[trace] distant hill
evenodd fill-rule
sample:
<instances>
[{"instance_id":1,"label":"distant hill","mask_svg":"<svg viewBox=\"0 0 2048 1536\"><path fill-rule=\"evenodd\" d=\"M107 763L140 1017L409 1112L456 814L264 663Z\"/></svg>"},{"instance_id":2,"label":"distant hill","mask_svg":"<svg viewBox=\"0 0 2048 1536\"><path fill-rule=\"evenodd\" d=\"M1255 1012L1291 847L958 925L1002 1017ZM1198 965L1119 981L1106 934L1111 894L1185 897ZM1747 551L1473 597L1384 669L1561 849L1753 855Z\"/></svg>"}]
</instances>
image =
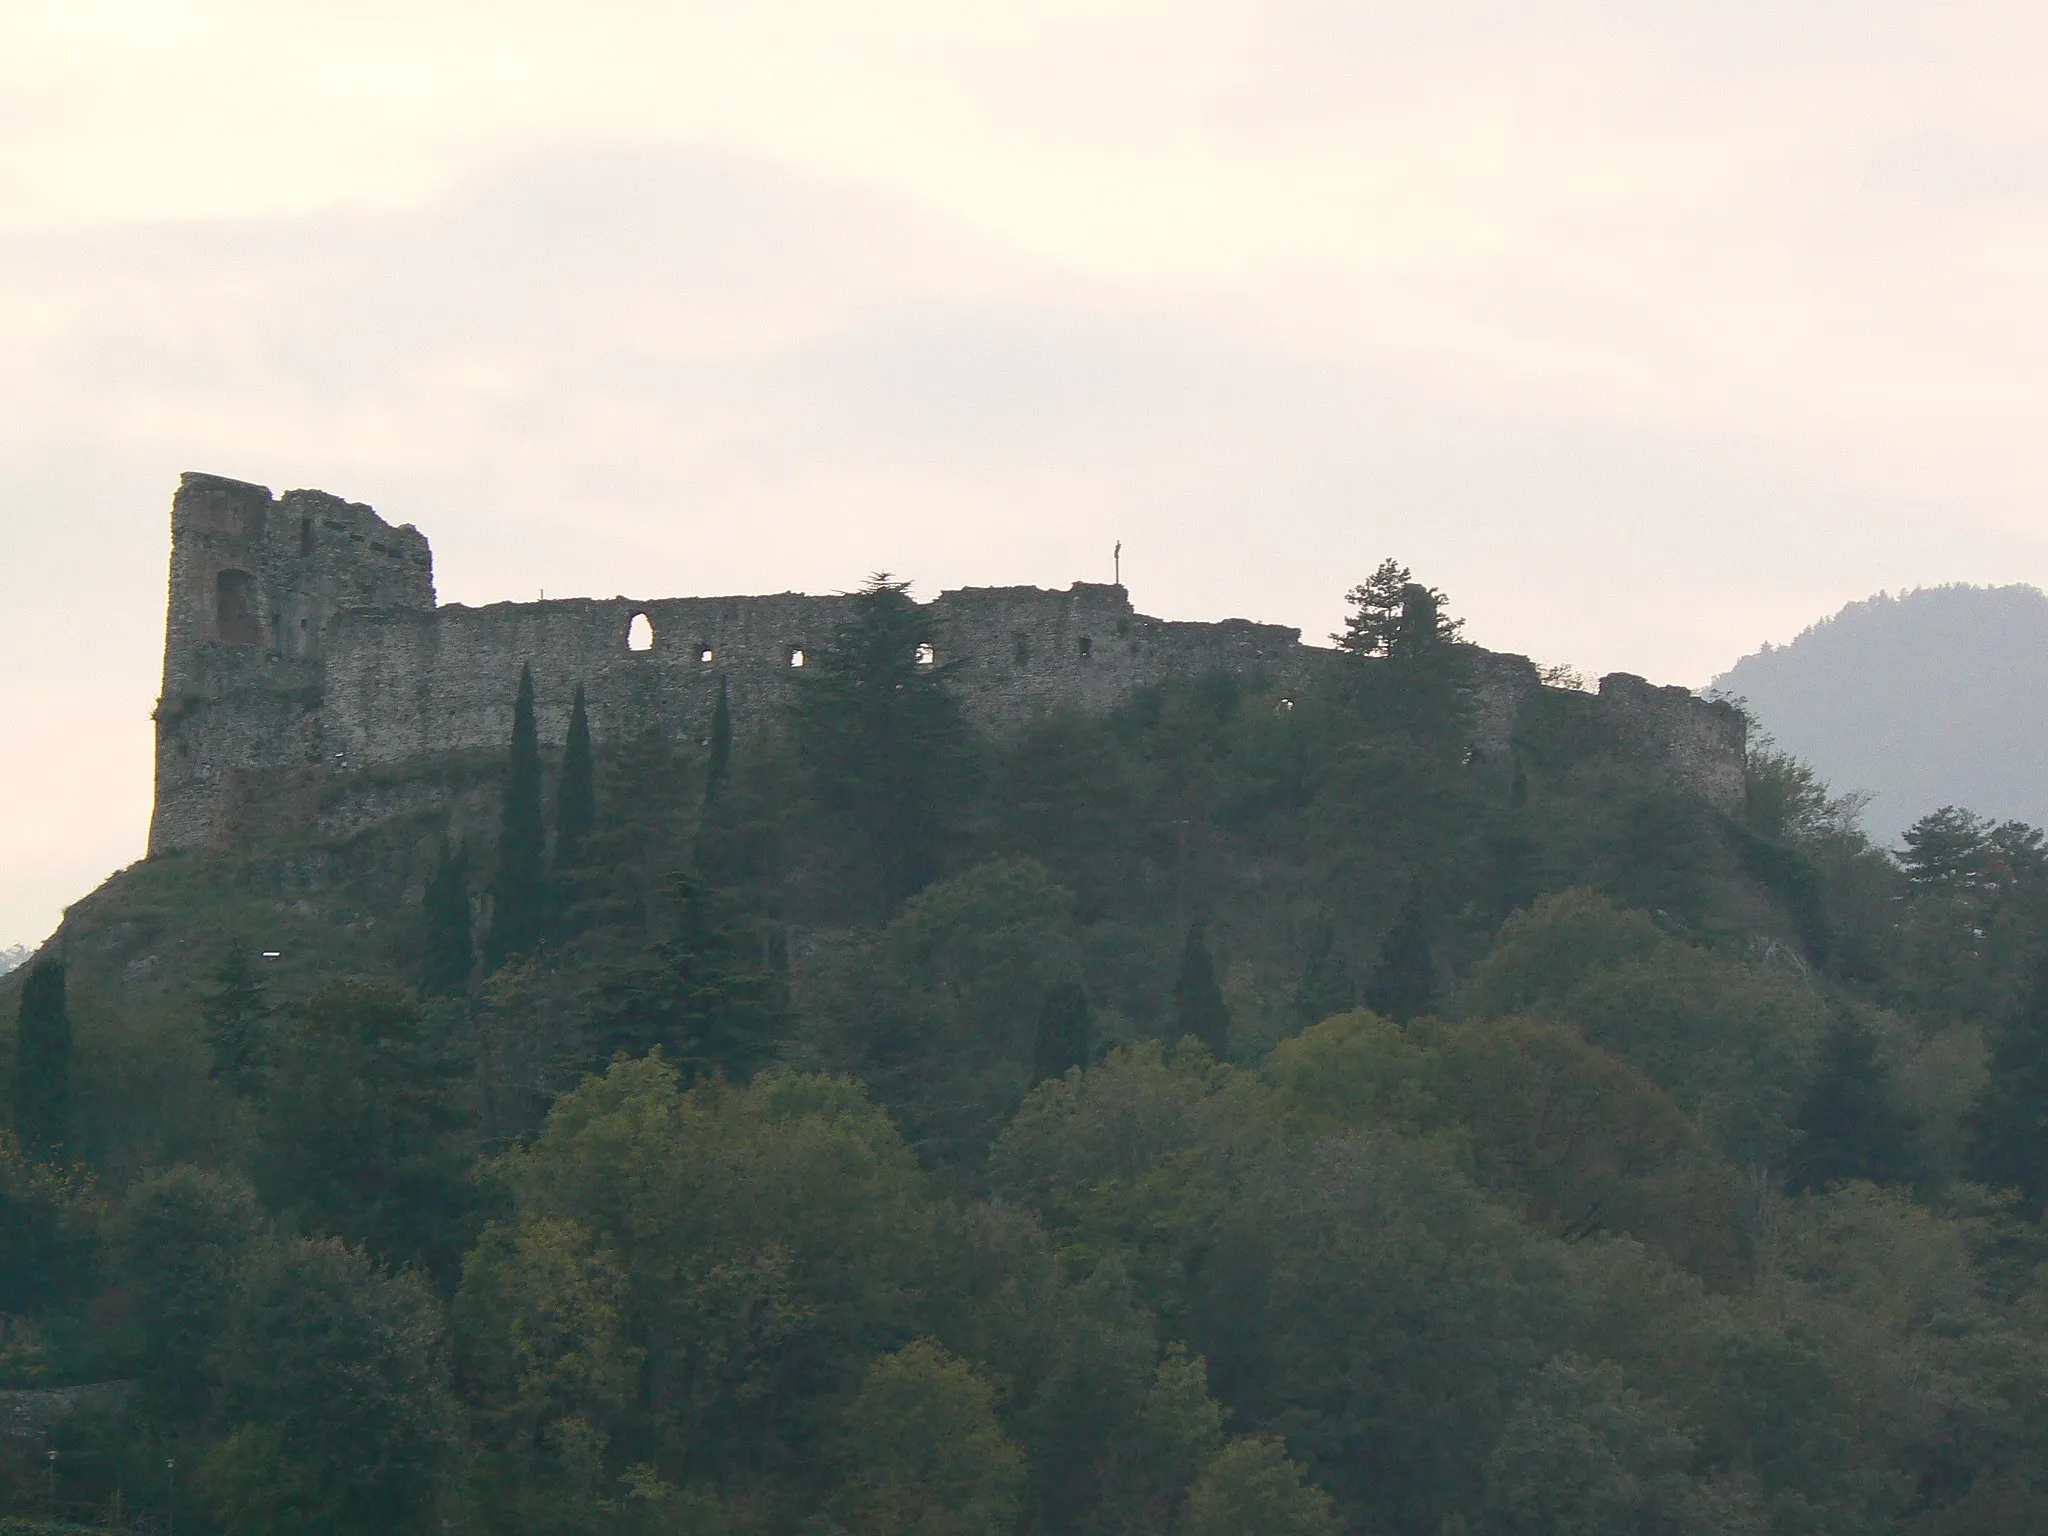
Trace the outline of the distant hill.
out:
<instances>
[{"instance_id":1,"label":"distant hill","mask_svg":"<svg viewBox=\"0 0 2048 1536\"><path fill-rule=\"evenodd\" d=\"M1747 699L1761 725L1784 748L1812 764L1837 790L1863 789L1874 795L1864 822L1873 839L1890 842L1917 817L1948 803L1991 816L2048 825L2048 596L2033 586L1977 587L1952 584L1853 602L1780 648L1767 645L1715 680L1716 688Z\"/></svg>"},{"instance_id":2,"label":"distant hill","mask_svg":"<svg viewBox=\"0 0 2048 1536\"><path fill-rule=\"evenodd\" d=\"M27 945L0 947L0 975L4 975L17 968L28 960L32 952Z\"/></svg>"}]
</instances>

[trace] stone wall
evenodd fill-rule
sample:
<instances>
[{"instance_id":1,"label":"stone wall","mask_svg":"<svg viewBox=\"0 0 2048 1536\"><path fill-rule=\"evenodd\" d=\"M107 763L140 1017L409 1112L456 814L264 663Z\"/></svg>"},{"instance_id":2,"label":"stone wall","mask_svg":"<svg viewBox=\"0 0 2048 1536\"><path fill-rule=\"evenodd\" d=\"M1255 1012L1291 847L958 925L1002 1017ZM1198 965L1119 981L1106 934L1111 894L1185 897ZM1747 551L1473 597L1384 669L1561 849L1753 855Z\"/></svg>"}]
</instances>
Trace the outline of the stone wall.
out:
<instances>
[{"instance_id":1,"label":"stone wall","mask_svg":"<svg viewBox=\"0 0 2048 1536\"><path fill-rule=\"evenodd\" d=\"M369 508L310 490L285 493L203 475L185 475L173 504L172 564L151 852L243 845L291 826L358 824L392 799L390 770L421 760L503 750L521 665L533 667L541 739L563 740L574 689L583 686L599 741L653 726L675 739L704 740L722 677L738 724L774 718L809 659L849 614L849 597L794 594L727 598L577 599L473 607L436 605L428 541L412 527L391 528ZM1150 684L1220 669L1289 690L1304 688L1335 653L1301 644L1299 630L1238 620L1179 624L1137 614L1122 586L1078 583L1066 590L966 587L932 601L933 665L945 665L972 721L1000 735L1059 705L1106 712ZM1626 740L1643 745L1719 805L1740 805L1741 727L1682 691L1615 677L1612 704ZM1487 753L1506 751L1522 701L1541 686L1527 658L1480 652L1473 747ZM638 617L651 624L652 646L633 650L628 637Z\"/></svg>"}]
</instances>

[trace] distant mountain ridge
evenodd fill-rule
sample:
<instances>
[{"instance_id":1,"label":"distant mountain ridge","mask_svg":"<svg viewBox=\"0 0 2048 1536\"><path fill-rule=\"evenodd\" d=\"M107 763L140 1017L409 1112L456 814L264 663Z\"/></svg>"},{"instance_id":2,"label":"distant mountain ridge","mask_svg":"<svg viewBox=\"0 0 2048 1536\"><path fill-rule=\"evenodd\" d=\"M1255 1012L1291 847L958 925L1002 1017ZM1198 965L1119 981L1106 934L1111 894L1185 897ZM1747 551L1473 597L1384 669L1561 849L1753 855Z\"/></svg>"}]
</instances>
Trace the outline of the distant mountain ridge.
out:
<instances>
[{"instance_id":1,"label":"distant mountain ridge","mask_svg":"<svg viewBox=\"0 0 2048 1536\"><path fill-rule=\"evenodd\" d=\"M1919 816L1950 803L1993 817L2048 825L2048 595L2028 584L1982 587L1957 584L1877 596L1850 604L1781 647L1766 645L1714 680L1715 689L1746 700L1758 723L1782 748L1809 762L1839 791L1861 790L1873 795L1863 821L1874 839L1892 840Z\"/></svg>"}]
</instances>

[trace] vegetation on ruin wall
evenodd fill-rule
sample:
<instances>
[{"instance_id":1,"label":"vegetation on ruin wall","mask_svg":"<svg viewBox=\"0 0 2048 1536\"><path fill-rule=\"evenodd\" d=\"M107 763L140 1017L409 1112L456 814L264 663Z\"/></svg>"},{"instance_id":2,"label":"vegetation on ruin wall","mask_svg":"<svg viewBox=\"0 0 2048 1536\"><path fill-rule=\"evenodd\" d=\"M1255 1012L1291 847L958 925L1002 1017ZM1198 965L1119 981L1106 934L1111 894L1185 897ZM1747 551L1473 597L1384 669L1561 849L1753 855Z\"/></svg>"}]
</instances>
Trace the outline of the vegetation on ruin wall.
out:
<instances>
[{"instance_id":1,"label":"vegetation on ruin wall","mask_svg":"<svg viewBox=\"0 0 2048 1536\"><path fill-rule=\"evenodd\" d=\"M474 763L414 766L447 793L350 837L140 864L71 910L58 948L0 982L0 1090L0 1514L210 1532L1177 1533L1986 1533L2048 1528L2048 864L2038 832L1941 810L1887 855L1800 764L1760 748L1739 820L1678 791L1567 692L1532 699L1507 756L1466 750L1463 650L1440 598L1390 564L1357 590L1344 645L1373 659L1298 697L1219 675L1161 687L1106 718L1056 713L1003 744L967 733L901 588L871 587L777 730L693 747L649 735L582 747L509 741L496 780L538 772L539 796L477 796ZM126 1411L57 1412L57 1388L116 1380ZM493 925L493 892L526 915Z\"/></svg>"}]
</instances>

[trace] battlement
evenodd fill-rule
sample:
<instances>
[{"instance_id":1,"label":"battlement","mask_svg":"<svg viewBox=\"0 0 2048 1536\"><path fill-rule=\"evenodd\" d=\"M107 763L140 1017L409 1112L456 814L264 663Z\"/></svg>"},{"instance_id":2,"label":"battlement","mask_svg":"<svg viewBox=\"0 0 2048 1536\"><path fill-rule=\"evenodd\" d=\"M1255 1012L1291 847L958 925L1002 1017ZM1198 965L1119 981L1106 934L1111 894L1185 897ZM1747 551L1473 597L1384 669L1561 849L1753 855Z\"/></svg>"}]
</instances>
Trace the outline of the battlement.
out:
<instances>
[{"instance_id":1,"label":"battlement","mask_svg":"<svg viewBox=\"0 0 2048 1536\"><path fill-rule=\"evenodd\" d=\"M325 793L359 775L443 754L503 750L519 668L532 666L542 739L562 740L575 687L583 686L598 740L652 728L681 741L705 738L722 678L737 722L772 720L789 698L792 679L849 614L850 597L791 593L745 597L569 599L472 607L436 604L428 540L411 526L391 528L370 508L312 490L285 493L207 475L185 474L173 503L171 569L163 693L157 711L157 795L149 851L233 846L251 825L307 820ZM957 663L957 689L970 720L1001 735L1060 705L1105 712L1157 682L1219 670L1302 689L1336 653L1301 643L1298 629L1243 621L1176 623L1136 613L1123 586L1079 582L1061 592L1029 587L961 588L932 599L934 663ZM1625 729L1718 803L1740 804L1743 741L1739 715L1618 675L1615 697ZM1527 659L1482 652L1473 744L1483 751L1506 750L1522 700L1541 686Z\"/></svg>"}]
</instances>

